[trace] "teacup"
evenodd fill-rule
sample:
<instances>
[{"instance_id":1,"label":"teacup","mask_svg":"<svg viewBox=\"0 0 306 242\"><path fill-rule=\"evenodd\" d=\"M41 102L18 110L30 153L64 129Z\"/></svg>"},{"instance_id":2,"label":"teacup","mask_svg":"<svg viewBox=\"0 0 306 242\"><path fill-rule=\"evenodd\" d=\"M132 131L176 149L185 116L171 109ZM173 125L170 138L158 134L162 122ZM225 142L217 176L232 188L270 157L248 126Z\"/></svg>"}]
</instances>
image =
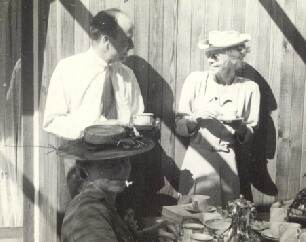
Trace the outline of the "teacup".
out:
<instances>
[{"instance_id":1,"label":"teacup","mask_svg":"<svg viewBox=\"0 0 306 242\"><path fill-rule=\"evenodd\" d=\"M271 207L270 210L270 222L282 222L286 220L287 216L287 208L283 207Z\"/></svg>"},{"instance_id":2,"label":"teacup","mask_svg":"<svg viewBox=\"0 0 306 242\"><path fill-rule=\"evenodd\" d=\"M270 222L270 227L271 233L274 238L279 238L289 229L295 229L296 231L296 233L300 233L301 225L297 223L287 222Z\"/></svg>"},{"instance_id":3,"label":"teacup","mask_svg":"<svg viewBox=\"0 0 306 242\"><path fill-rule=\"evenodd\" d=\"M140 113L142 114L137 114L133 116L133 124L136 125L153 125L154 121L154 114L152 113Z\"/></svg>"},{"instance_id":4,"label":"teacup","mask_svg":"<svg viewBox=\"0 0 306 242\"><path fill-rule=\"evenodd\" d=\"M195 211L204 212L206 212L207 211L209 206L208 205L208 201L210 198L209 196L205 195L192 195L191 199L192 201L192 206Z\"/></svg>"}]
</instances>

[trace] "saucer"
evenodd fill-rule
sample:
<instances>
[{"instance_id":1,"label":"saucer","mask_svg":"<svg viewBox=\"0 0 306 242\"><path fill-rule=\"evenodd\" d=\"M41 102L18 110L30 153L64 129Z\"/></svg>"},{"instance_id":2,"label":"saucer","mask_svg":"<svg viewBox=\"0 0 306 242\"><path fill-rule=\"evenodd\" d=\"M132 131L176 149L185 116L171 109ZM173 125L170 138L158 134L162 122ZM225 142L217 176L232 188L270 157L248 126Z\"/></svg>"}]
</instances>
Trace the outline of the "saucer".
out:
<instances>
[{"instance_id":1,"label":"saucer","mask_svg":"<svg viewBox=\"0 0 306 242\"><path fill-rule=\"evenodd\" d=\"M266 229L262 231L261 234L264 238L275 241L279 241L279 238L274 237L272 234L271 230L270 229Z\"/></svg>"},{"instance_id":2,"label":"saucer","mask_svg":"<svg viewBox=\"0 0 306 242\"><path fill-rule=\"evenodd\" d=\"M232 124L236 123L237 124L241 124L243 122L243 118L228 119L225 119L221 118L218 120L222 123L227 124Z\"/></svg>"}]
</instances>

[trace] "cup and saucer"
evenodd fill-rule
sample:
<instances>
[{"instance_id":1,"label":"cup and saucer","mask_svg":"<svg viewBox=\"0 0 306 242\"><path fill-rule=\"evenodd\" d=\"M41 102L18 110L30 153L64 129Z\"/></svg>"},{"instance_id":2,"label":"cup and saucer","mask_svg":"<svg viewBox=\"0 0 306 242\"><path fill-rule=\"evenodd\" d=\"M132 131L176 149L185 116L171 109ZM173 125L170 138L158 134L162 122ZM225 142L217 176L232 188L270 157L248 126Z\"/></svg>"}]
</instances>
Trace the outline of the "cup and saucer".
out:
<instances>
[{"instance_id":1,"label":"cup and saucer","mask_svg":"<svg viewBox=\"0 0 306 242\"><path fill-rule=\"evenodd\" d=\"M236 111L228 110L226 110L226 112L220 114L217 118L221 123L231 125L238 125L242 124L242 123L244 119L242 117L238 117Z\"/></svg>"},{"instance_id":2,"label":"cup and saucer","mask_svg":"<svg viewBox=\"0 0 306 242\"><path fill-rule=\"evenodd\" d=\"M133 116L132 121L133 126L135 126L137 130L141 131L148 130L152 130L156 125L156 120L153 113L140 113L142 114L137 114Z\"/></svg>"}]
</instances>

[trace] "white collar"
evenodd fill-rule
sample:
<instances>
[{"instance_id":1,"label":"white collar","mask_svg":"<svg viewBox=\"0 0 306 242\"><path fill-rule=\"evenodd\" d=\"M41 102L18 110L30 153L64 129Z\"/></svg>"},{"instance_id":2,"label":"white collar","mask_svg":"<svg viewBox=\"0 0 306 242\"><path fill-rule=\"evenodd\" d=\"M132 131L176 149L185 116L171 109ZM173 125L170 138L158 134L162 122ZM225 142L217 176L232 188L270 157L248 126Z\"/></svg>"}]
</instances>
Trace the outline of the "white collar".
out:
<instances>
[{"instance_id":1,"label":"white collar","mask_svg":"<svg viewBox=\"0 0 306 242\"><path fill-rule=\"evenodd\" d=\"M97 55L97 54L92 47L90 47L86 54L88 55L91 60L92 60L94 64L98 65L100 67L104 67L108 66L107 62L104 59Z\"/></svg>"}]
</instances>

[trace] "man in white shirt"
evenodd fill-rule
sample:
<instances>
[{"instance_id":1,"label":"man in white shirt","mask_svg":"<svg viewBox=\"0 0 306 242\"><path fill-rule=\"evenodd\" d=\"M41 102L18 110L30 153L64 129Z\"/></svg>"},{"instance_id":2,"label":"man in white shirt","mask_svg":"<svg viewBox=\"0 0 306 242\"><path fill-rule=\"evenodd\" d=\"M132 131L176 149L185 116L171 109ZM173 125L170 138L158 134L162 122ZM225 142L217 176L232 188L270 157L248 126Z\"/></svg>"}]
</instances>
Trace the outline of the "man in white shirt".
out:
<instances>
[{"instance_id":1,"label":"man in white shirt","mask_svg":"<svg viewBox=\"0 0 306 242\"><path fill-rule=\"evenodd\" d=\"M133 46L132 35L133 37L133 24L127 15L117 9L110 9L99 12L93 19L90 28L90 36L92 40L92 47L87 51L64 59L59 62L54 71L49 86L45 109L43 127L45 131L66 139L77 139L82 137L84 129L90 125L103 123L108 124L128 124L134 114L141 113L144 111L144 105L138 83L132 70L126 66L119 62L124 59L128 52Z\"/></svg>"}]
</instances>

